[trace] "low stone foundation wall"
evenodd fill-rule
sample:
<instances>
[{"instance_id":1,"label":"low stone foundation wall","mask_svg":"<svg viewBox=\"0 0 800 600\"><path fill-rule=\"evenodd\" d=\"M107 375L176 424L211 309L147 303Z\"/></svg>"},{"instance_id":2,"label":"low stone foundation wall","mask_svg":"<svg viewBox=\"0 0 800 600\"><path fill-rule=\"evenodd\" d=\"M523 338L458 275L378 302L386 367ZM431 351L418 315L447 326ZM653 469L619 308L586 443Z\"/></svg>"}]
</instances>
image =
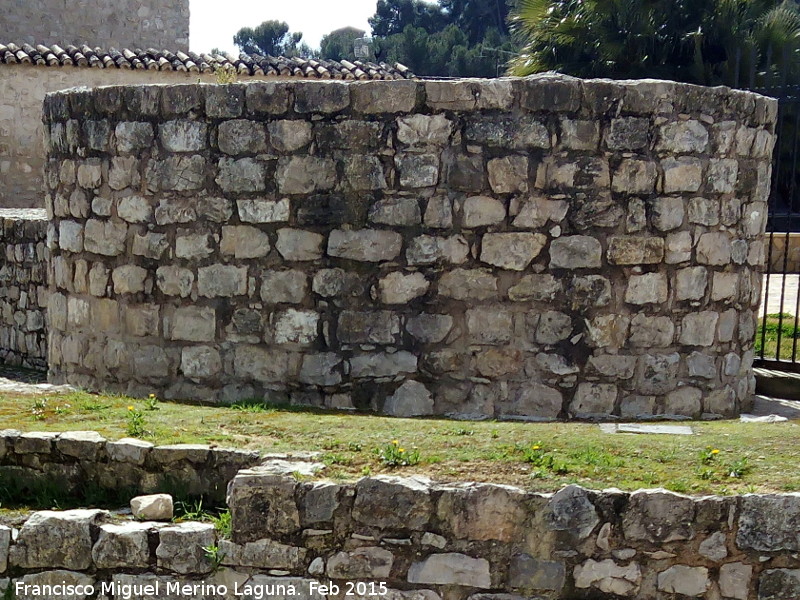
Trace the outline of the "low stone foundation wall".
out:
<instances>
[{"instance_id":1,"label":"low stone foundation wall","mask_svg":"<svg viewBox=\"0 0 800 600\"><path fill-rule=\"evenodd\" d=\"M479 81L311 82L115 87L52 94L44 101L48 143L47 205L53 216L49 364L52 381L143 396L155 391L161 398L230 401L251 397L328 407L372 409L399 416L437 414L540 419L602 417L735 415L753 398L752 350L764 255L764 231L776 102L750 93L654 81L618 82L543 77Z\"/></svg>"},{"instance_id":2,"label":"low stone foundation wall","mask_svg":"<svg viewBox=\"0 0 800 600\"><path fill-rule=\"evenodd\" d=\"M191 497L204 496L216 502L223 502L229 481L243 468L258 465L262 460L258 452L218 449L203 445L184 444L154 447L151 443L135 439L108 441L95 432L76 432L56 433L40 432L24 433L14 430L1 430L0 435L0 485L22 490L36 491L45 483L66 493L80 495L88 485L99 491L114 495L120 493L142 494L164 492Z\"/></svg>"},{"instance_id":3,"label":"low stone foundation wall","mask_svg":"<svg viewBox=\"0 0 800 600\"><path fill-rule=\"evenodd\" d=\"M111 523L110 514L96 510L34 513L13 535L10 528L0 526L0 586L68 583L95 586L100 598L112 598L110 585L160 585L158 592L137 588L132 597L145 599L202 598L212 599L265 598L343 599L349 597L400 600L640 599L787 600L800 596L800 546L796 534L800 518L800 494L692 498L656 489L627 493L616 490L592 491L572 485L554 494L529 493L509 486L482 484L435 484L425 479L378 476L347 483L308 479L309 463L270 462L238 473L229 486L227 501L232 517L232 538L221 539L210 523ZM87 598L90 594L38 594L29 590L15 598ZM112 597L127 597L120 586Z\"/></svg>"},{"instance_id":4,"label":"low stone foundation wall","mask_svg":"<svg viewBox=\"0 0 800 600\"><path fill-rule=\"evenodd\" d=\"M47 270L46 263L48 252L46 244L47 224L45 209L0 209L0 312L0 363L30 368L43 371L47 370L47 338L45 326L45 317L49 294L46 278Z\"/></svg>"}]
</instances>

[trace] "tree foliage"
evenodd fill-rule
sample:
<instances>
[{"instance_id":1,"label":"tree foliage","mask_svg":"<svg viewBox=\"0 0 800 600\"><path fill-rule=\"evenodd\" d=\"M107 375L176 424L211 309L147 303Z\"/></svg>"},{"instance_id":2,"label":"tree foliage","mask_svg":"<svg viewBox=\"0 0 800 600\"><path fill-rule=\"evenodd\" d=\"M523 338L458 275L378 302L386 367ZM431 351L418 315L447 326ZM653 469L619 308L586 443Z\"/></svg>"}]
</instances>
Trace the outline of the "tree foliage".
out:
<instances>
[{"instance_id":1,"label":"tree foliage","mask_svg":"<svg viewBox=\"0 0 800 600\"><path fill-rule=\"evenodd\" d=\"M333 31L321 38L320 55L322 58L339 61L345 59L351 61L355 59L354 48L354 41L365 36L366 32L360 29L352 27L345 27Z\"/></svg>"},{"instance_id":2,"label":"tree foliage","mask_svg":"<svg viewBox=\"0 0 800 600\"><path fill-rule=\"evenodd\" d=\"M414 0L378 0L376 14L369 20L373 35L373 50L376 60L403 63L416 73L421 75L462 77L466 76L493 77L501 73L508 58L515 50L506 25L510 4L516 0L441 0L437 3Z\"/></svg>"},{"instance_id":3,"label":"tree foliage","mask_svg":"<svg viewBox=\"0 0 800 600\"><path fill-rule=\"evenodd\" d=\"M522 75L551 70L582 76L622 78L654 77L709 85L728 84L744 81L748 72L780 69L797 70L797 53L800 48L800 11L796 2L788 0L520 0L511 16L511 27L523 49L508 69L511 74Z\"/></svg>"},{"instance_id":4,"label":"tree foliage","mask_svg":"<svg viewBox=\"0 0 800 600\"><path fill-rule=\"evenodd\" d=\"M268 20L254 28L244 27L235 34L233 39L234 43L242 52L276 56L281 55L288 56L307 55L307 46L301 43L303 34L299 32L289 32L289 27L286 22L275 20Z\"/></svg>"}]
</instances>

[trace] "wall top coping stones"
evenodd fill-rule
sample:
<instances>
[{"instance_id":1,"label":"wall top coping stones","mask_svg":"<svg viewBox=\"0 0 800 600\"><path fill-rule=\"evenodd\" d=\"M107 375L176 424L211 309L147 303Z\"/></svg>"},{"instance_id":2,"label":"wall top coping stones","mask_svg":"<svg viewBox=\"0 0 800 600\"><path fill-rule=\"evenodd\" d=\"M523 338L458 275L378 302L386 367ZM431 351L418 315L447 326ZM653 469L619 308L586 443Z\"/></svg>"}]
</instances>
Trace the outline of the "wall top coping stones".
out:
<instances>
[{"instance_id":1,"label":"wall top coping stones","mask_svg":"<svg viewBox=\"0 0 800 600\"><path fill-rule=\"evenodd\" d=\"M520 110L532 112L561 112L572 113L584 110L598 114L614 113L618 116L638 114L715 113L724 117L773 126L777 112L777 100L751 92L719 86L714 88L654 79L632 80L582 79L561 75L545 74L519 78L393 81L255 81L223 85L199 84L124 86L107 86L92 89L77 88L46 94L43 111L49 120L85 117L91 110L90 104L95 97L99 113L119 114L124 96L130 112L148 116L145 106L154 107L153 117L162 114L157 109L160 93L162 103L184 92L193 95L190 103L182 103L193 116L233 117L245 114L339 113L351 108L353 112L365 114L403 113L423 110L469 112L479 110ZM231 114L222 115L212 108L219 104L221 93ZM259 97L273 95L272 101L266 104ZM290 107L290 91L293 96L293 111Z\"/></svg>"}]
</instances>

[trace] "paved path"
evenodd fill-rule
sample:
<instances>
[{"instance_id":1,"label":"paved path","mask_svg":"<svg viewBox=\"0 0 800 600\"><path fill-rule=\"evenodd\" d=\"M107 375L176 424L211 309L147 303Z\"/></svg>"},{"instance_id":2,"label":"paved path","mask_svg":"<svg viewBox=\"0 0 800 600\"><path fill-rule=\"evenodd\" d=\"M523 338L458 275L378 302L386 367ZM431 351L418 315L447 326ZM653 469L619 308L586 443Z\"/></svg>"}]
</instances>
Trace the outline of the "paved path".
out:
<instances>
[{"instance_id":1,"label":"paved path","mask_svg":"<svg viewBox=\"0 0 800 600\"><path fill-rule=\"evenodd\" d=\"M789 274L785 275L771 274L769 277L769 293L767 299L768 304L767 309L768 314L782 312L792 314L796 314L797 300L800 287L800 274ZM759 310L759 316L763 315L763 302L766 295L767 287L767 275L763 276L762 297L762 304ZM781 296L783 290L784 298L783 306L781 308Z\"/></svg>"}]
</instances>

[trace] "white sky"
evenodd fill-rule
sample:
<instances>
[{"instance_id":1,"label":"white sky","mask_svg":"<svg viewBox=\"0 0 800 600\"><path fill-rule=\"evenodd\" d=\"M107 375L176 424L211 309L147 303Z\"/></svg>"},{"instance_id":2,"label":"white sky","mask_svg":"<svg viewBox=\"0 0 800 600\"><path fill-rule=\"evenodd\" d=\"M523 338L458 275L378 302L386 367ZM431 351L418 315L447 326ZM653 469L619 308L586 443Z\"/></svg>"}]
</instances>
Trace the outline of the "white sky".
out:
<instances>
[{"instance_id":1,"label":"white sky","mask_svg":"<svg viewBox=\"0 0 800 600\"><path fill-rule=\"evenodd\" d=\"M190 0L190 49L196 52L208 52L214 47L238 55L238 50L233 43L233 35L243 27L254 27L267 20L285 21L293 32L299 31L303 33L303 40L313 48L318 48L322 36L340 27L351 26L365 30L369 35L370 29L367 21L376 11L376 0L248 0Z\"/></svg>"}]
</instances>

